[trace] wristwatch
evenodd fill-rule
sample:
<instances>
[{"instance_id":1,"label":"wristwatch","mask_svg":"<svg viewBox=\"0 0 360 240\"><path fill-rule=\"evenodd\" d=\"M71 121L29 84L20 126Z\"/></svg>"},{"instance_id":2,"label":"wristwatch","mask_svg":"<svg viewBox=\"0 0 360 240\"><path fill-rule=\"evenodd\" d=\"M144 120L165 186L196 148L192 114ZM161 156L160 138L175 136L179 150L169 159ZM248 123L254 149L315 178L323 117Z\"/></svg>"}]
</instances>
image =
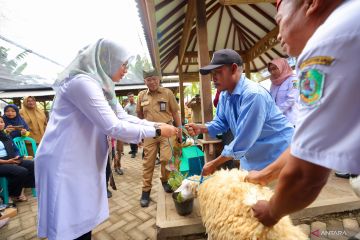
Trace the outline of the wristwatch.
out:
<instances>
[{"instance_id":1,"label":"wristwatch","mask_svg":"<svg viewBox=\"0 0 360 240\"><path fill-rule=\"evenodd\" d=\"M154 137L160 137L161 135L161 129L159 124L154 124L155 132L156 132L156 136Z\"/></svg>"}]
</instances>

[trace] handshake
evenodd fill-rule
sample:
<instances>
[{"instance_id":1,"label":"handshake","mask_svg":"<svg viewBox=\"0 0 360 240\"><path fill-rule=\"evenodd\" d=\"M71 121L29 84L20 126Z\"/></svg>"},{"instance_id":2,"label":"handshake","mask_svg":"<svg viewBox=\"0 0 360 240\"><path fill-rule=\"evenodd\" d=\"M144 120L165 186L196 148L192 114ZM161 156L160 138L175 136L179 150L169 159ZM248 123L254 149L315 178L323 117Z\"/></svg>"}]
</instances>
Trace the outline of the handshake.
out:
<instances>
[{"instance_id":1,"label":"handshake","mask_svg":"<svg viewBox=\"0 0 360 240\"><path fill-rule=\"evenodd\" d=\"M156 124L161 131L161 136L164 137L168 138L174 136L178 136L179 139L181 139L182 135L182 130L171 125L163 123L156 123ZM190 136L194 136L198 135L202 133L206 133L208 131L203 131L202 126L194 123L190 123L185 125L185 128Z\"/></svg>"}]
</instances>

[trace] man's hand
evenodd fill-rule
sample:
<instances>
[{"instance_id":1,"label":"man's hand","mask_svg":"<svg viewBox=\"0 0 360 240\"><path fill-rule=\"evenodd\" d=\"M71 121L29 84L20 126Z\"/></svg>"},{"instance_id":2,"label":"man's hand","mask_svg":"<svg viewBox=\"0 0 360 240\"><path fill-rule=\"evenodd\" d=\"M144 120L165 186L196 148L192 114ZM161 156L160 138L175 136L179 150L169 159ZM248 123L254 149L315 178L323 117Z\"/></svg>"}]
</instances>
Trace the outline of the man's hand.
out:
<instances>
[{"instance_id":1,"label":"man's hand","mask_svg":"<svg viewBox=\"0 0 360 240\"><path fill-rule=\"evenodd\" d=\"M214 159L213 161L207 162L204 166L202 171L202 175L205 176L212 174L216 171L217 167L216 165L216 161Z\"/></svg>"},{"instance_id":2,"label":"man's hand","mask_svg":"<svg viewBox=\"0 0 360 240\"><path fill-rule=\"evenodd\" d=\"M246 175L245 182L255 183L253 184L259 184L263 186L267 185L271 180L270 178L269 180L269 175L266 174L262 171L257 171L253 170L252 172L251 170L247 176Z\"/></svg>"},{"instance_id":3,"label":"man's hand","mask_svg":"<svg viewBox=\"0 0 360 240\"><path fill-rule=\"evenodd\" d=\"M195 136L201 134L201 127L198 125L194 123L188 123L190 124L186 124L185 127L185 128L188 132L190 136Z\"/></svg>"},{"instance_id":4,"label":"man's hand","mask_svg":"<svg viewBox=\"0 0 360 240\"><path fill-rule=\"evenodd\" d=\"M159 126L161 130L161 136L164 137L168 138L174 136L178 134L179 129L171 125L165 124Z\"/></svg>"},{"instance_id":5,"label":"man's hand","mask_svg":"<svg viewBox=\"0 0 360 240\"><path fill-rule=\"evenodd\" d=\"M182 131L181 127L178 131L177 138L179 143L182 143Z\"/></svg>"},{"instance_id":6,"label":"man's hand","mask_svg":"<svg viewBox=\"0 0 360 240\"><path fill-rule=\"evenodd\" d=\"M280 220L273 217L270 212L269 202L264 200L261 200L257 202L252 208L254 215L262 224L268 227L270 227L276 224L276 223Z\"/></svg>"}]
</instances>

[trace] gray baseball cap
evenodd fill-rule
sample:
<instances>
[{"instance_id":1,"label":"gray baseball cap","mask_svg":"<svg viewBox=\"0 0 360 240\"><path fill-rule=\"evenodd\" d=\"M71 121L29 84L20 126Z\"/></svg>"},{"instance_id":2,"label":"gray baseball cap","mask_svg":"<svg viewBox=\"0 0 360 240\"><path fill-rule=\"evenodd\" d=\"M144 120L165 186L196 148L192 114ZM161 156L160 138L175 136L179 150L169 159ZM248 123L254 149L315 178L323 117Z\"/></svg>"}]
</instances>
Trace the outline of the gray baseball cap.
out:
<instances>
[{"instance_id":1,"label":"gray baseball cap","mask_svg":"<svg viewBox=\"0 0 360 240\"><path fill-rule=\"evenodd\" d=\"M235 51L231 49L223 49L217 51L213 53L213 56L211 61L209 65L200 68L200 74L205 75L209 74L211 71L224 65L230 65L235 63L239 66L243 66L243 61L240 55Z\"/></svg>"}]
</instances>

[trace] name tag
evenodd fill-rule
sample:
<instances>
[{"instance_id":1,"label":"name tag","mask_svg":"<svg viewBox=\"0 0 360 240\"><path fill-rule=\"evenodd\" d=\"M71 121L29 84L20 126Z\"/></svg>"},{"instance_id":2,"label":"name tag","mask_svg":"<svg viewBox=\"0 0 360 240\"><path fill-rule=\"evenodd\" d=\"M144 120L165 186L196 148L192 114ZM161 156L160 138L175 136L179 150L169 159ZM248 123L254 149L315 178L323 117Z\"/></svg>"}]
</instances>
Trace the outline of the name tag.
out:
<instances>
[{"instance_id":1,"label":"name tag","mask_svg":"<svg viewBox=\"0 0 360 240\"><path fill-rule=\"evenodd\" d=\"M166 111L166 102L159 102L160 106L160 111Z\"/></svg>"}]
</instances>

